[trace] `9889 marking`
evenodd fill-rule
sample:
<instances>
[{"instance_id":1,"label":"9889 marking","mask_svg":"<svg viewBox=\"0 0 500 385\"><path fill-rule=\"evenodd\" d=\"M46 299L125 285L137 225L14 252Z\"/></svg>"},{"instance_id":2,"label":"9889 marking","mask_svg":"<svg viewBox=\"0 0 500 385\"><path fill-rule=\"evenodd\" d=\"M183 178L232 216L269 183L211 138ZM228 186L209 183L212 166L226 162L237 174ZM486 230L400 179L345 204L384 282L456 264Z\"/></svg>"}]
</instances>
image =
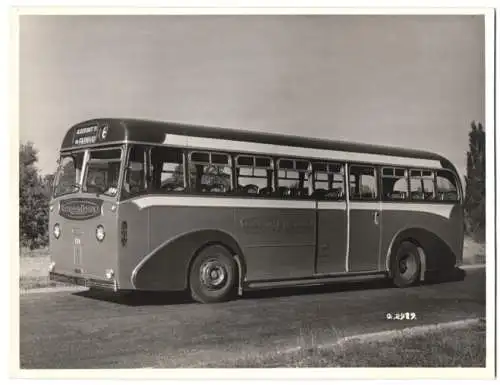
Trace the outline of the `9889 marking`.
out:
<instances>
[{"instance_id":1,"label":"9889 marking","mask_svg":"<svg viewBox=\"0 0 500 385\"><path fill-rule=\"evenodd\" d=\"M397 312L395 313L386 313L386 319L389 320L417 320L416 313L412 312Z\"/></svg>"}]
</instances>

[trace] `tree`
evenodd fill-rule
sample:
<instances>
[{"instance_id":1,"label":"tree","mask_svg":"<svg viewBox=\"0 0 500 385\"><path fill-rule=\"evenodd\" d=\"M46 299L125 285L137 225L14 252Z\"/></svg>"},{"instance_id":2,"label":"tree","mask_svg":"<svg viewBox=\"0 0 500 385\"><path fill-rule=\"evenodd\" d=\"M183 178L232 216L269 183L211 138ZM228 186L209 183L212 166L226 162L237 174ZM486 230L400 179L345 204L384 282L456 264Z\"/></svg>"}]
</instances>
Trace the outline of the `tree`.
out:
<instances>
[{"instance_id":1,"label":"tree","mask_svg":"<svg viewBox=\"0 0 500 385\"><path fill-rule=\"evenodd\" d=\"M485 154L485 133L481 123L472 122L469 134L469 150L467 153L467 168L465 201L466 229L469 234L478 239L484 240L485 232L485 163L486 159Z\"/></svg>"},{"instance_id":2,"label":"tree","mask_svg":"<svg viewBox=\"0 0 500 385\"><path fill-rule=\"evenodd\" d=\"M41 177L36 166L38 159L38 152L32 143L20 144L19 153L19 198L20 214L19 221L20 241L21 245L32 249L48 245L48 223L50 190L49 185L50 177Z\"/></svg>"}]
</instances>

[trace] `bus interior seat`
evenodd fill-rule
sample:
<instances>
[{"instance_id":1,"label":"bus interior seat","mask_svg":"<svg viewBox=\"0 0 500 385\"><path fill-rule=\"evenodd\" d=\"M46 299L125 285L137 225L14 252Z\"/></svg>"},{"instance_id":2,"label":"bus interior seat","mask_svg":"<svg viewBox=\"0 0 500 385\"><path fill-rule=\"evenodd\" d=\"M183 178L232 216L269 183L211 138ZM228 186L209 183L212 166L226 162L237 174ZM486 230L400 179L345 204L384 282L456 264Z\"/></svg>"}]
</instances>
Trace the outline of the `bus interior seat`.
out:
<instances>
[{"instance_id":1,"label":"bus interior seat","mask_svg":"<svg viewBox=\"0 0 500 385\"><path fill-rule=\"evenodd\" d=\"M325 189L315 189L311 196L312 197L316 199L323 199L327 193L327 190Z\"/></svg>"},{"instance_id":2,"label":"bus interior seat","mask_svg":"<svg viewBox=\"0 0 500 385\"><path fill-rule=\"evenodd\" d=\"M243 189L243 190L246 194L257 195L259 190L259 188L257 185L251 184L247 184Z\"/></svg>"},{"instance_id":3,"label":"bus interior seat","mask_svg":"<svg viewBox=\"0 0 500 385\"><path fill-rule=\"evenodd\" d=\"M290 190L289 188L284 186L280 186L277 191L278 195L278 196L282 197L286 197L290 195Z\"/></svg>"},{"instance_id":4,"label":"bus interior seat","mask_svg":"<svg viewBox=\"0 0 500 385\"><path fill-rule=\"evenodd\" d=\"M325 197L329 199L339 199L342 193L341 190L337 189L331 189L326 193Z\"/></svg>"},{"instance_id":5,"label":"bus interior seat","mask_svg":"<svg viewBox=\"0 0 500 385\"><path fill-rule=\"evenodd\" d=\"M402 200L406 199L406 193L402 191L395 191L391 194L389 194L390 198L393 200Z\"/></svg>"},{"instance_id":6,"label":"bus interior seat","mask_svg":"<svg viewBox=\"0 0 500 385\"><path fill-rule=\"evenodd\" d=\"M272 194L273 190L271 187L266 187L259 190L259 195L268 196Z\"/></svg>"},{"instance_id":7,"label":"bus interior seat","mask_svg":"<svg viewBox=\"0 0 500 385\"><path fill-rule=\"evenodd\" d=\"M418 192L413 192L411 193L411 197L412 199L416 199L420 200L424 199L424 194L422 192L416 191Z\"/></svg>"}]
</instances>

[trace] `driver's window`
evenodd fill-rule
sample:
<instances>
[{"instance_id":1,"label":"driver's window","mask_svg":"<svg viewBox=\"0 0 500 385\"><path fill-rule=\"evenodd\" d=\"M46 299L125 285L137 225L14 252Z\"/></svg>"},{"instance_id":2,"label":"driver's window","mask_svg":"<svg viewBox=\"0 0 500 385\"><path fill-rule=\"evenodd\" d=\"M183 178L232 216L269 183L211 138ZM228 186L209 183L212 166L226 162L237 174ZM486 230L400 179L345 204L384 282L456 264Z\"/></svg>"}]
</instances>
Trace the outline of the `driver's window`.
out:
<instances>
[{"instance_id":1,"label":"driver's window","mask_svg":"<svg viewBox=\"0 0 500 385\"><path fill-rule=\"evenodd\" d=\"M187 183L185 178L184 165L184 159L185 157L183 151L180 149L161 147L156 148L152 148L151 153L152 177L152 185L153 189L163 192L180 192L185 191Z\"/></svg>"}]
</instances>

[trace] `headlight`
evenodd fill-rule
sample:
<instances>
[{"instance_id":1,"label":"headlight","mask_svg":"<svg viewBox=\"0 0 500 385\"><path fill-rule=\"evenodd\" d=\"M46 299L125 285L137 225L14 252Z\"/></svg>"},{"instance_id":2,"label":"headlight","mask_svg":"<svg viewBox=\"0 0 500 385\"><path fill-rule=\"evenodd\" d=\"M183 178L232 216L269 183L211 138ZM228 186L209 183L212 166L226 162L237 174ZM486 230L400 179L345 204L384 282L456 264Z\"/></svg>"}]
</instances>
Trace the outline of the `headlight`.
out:
<instances>
[{"instance_id":1,"label":"headlight","mask_svg":"<svg viewBox=\"0 0 500 385\"><path fill-rule=\"evenodd\" d=\"M105 239L105 234L104 227L102 225L98 225L96 229L96 237L98 241L103 241L104 237Z\"/></svg>"},{"instance_id":2,"label":"headlight","mask_svg":"<svg viewBox=\"0 0 500 385\"><path fill-rule=\"evenodd\" d=\"M60 236L61 232L60 225L57 223L56 223L53 228L53 233L56 239L58 239Z\"/></svg>"}]
</instances>

